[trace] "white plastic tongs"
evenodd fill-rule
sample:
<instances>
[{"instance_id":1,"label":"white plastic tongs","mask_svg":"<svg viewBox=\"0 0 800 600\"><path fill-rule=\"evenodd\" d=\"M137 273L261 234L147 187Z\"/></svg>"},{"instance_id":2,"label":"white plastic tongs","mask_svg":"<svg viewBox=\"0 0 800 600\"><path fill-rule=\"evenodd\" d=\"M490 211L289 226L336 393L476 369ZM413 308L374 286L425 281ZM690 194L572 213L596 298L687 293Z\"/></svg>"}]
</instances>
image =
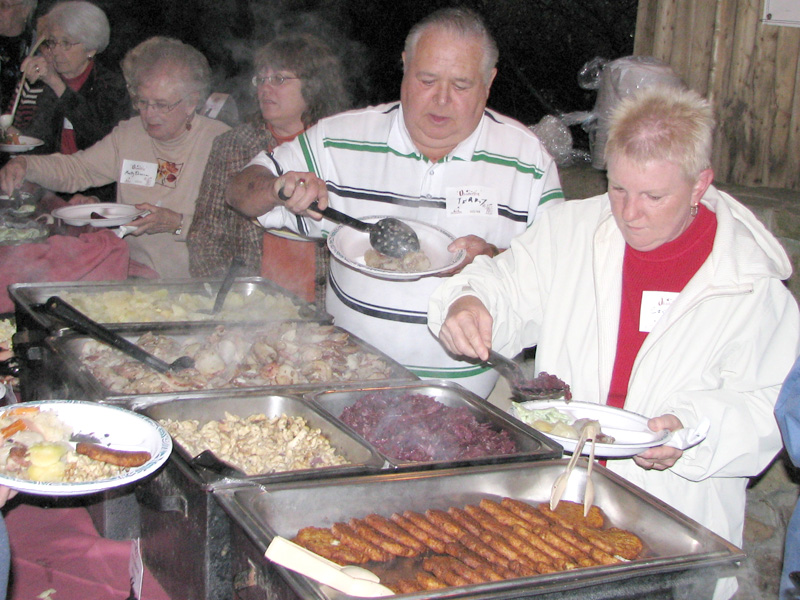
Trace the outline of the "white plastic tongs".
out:
<instances>
[{"instance_id":1,"label":"white plastic tongs","mask_svg":"<svg viewBox=\"0 0 800 600\"><path fill-rule=\"evenodd\" d=\"M594 486L591 477L595 452L595 438L600 430L599 424L595 421L590 421L582 427L579 439L573 452L572 456L563 473L558 476L553 485L550 501L550 509L555 510L562 497L567 485L569 477L576 464L578 459L587 440L591 441L589 458L584 495L584 517L587 516L594 499Z\"/></svg>"},{"instance_id":2,"label":"white plastic tongs","mask_svg":"<svg viewBox=\"0 0 800 600\"><path fill-rule=\"evenodd\" d=\"M265 552L265 557L274 562L349 595L361 597L380 597L394 595L393 591L379 583L380 579L371 571L355 566L341 566L283 537L275 536Z\"/></svg>"}]
</instances>

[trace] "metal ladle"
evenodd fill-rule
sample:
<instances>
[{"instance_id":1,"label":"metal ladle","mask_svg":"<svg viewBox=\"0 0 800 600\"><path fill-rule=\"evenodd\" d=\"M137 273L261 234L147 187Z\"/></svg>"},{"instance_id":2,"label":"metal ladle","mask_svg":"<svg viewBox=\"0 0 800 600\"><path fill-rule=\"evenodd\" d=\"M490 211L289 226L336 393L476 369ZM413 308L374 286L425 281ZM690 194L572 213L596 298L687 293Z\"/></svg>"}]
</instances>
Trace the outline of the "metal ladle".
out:
<instances>
[{"instance_id":1,"label":"metal ladle","mask_svg":"<svg viewBox=\"0 0 800 600\"><path fill-rule=\"evenodd\" d=\"M330 220L369 234L370 245L379 253L394 258L404 258L408 253L420 251L421 246L416 232L407 224L394 217L388 217L378 220L375 224L367 223L329 207L321 209L315 199L308 208L318 212ZM279 198L284 201L289 199L281 188L278 193Z\"/></svg>"},{"instance_id":2,"label":"metal ladle","mask_svg":"<svg viewBox=\"0 0 800 600\"><path fill-rule=\"evenodd\" d=\"M51 315L65 322L95 339L121 351L131 357L162 373L182 370L194 367L195 360L188 356L183 356L170 363L164 361L131 342L115 332L99 324L56 295L48 299L43 307Z\"/></svg>"}]
</instances>

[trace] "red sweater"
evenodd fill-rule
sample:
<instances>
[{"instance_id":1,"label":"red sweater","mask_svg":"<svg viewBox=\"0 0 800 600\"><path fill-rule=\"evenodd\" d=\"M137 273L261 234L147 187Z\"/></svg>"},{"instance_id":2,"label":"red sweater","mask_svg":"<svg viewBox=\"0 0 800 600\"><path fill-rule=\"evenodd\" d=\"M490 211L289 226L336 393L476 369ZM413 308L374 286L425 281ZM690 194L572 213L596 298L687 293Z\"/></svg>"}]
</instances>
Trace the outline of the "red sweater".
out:
<instances>
[{"instance_id":1,"label":"red sweater","mask_svg":"<svg viewBox=\"0 0 800 600\"><path fill-rule=\"evenodd\" d=\"M717 223L714 213L700 204L698 214L687 229L676 239L648 252L637 251L626 244L623 264L621 309L616 354L607 404L620 408L624 407L630 376L635 359L648 333L640 330L640 320L643 292L650 291L679 293L710 255L715 237Z\"/></svg>"}]
</instances>

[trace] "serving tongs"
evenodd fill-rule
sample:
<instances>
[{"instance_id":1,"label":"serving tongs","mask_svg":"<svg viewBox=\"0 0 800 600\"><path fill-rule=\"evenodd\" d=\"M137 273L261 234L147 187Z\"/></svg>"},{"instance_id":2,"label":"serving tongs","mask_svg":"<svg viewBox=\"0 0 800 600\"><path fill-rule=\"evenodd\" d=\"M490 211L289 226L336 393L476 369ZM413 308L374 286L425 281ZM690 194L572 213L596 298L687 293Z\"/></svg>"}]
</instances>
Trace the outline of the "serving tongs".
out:
<instances>
[{"instance_id":1,"label":"serving tongs","mask_svg":"<svg viewBox=\"0 0 800 600\"><path fill-rule=\"evenodd\" d=\"M348 595L362 597L380 597L394 595L394 591L379 583L380 579L372 572L357 566L341 566L283 537L275 536L265 552L265 557L274 562Z\"/></svg>"},{"instance_id":2,"label":"serving tongs","mask_svg":"<svg viewBox=\"0 0 800 600\"><path fill-rule=\"evenodd\" d=\"M594 500L594 486L591 477L595 452L595 438L600 431L599 423L595 421L590 421L581 428L580 436L574 450L571 458L564 471L556 479L553 485L550 501L550 509L555 510L562 497L567 486L568 481L587 440L591 442L584 494L584 517L587 516Z\"/></svg>"},{"instance_id":3,"label":"serving tongs","mask_svg":"<svg viewBox=\"0 0 800 600\"><path fill-rule=\"evenodd\" d=\"M41 307L47 313L99 341L119 350L131 357L162 373L181 370L194 367L195 360L188 356L181 356L170 364L157 357L113 331L101 325L87 316L59 297L53 295Z\"/></svg>"}]
</instances>

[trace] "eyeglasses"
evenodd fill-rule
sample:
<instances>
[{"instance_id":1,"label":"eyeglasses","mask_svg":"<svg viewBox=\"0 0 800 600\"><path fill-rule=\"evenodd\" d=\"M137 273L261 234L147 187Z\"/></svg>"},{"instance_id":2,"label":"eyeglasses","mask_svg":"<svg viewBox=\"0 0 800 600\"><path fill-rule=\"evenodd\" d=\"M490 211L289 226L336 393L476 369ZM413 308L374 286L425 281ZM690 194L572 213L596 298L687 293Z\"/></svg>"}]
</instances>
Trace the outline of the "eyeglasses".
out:
<instances>
[{"instance_id":1,"label":"eyeglasses","mask_svg":"<svg viewBox=\"0 0 800 600\"><path fill-rule=\"evenodd\" d=\"M18 2L14 3L8 2L0 2L0 10L10 10L15 7L24 4L24 2Z\"/></svg>"},{"instance_id":2,"label":"eyeglasses","mask_svg":"<svg viewBox=\"0 0 800 600\"><path fill-rule=\"evenodd\" d=\"M56 48L60 48L65 51L68 51L81 42L76 42L58 41L49 39L42 42L42 46L48 50L52 50Z\"/></svg>"},{"instance_id":3,"label":"eyeglasses","mask_svg":"<svg viewBox=\"0 0 800 600\"><path fill-rule=\"evenodd\" d=\"M148 108L161 115L169 113L188 97L188 93L187 95L173 103L157 102L151 102L140 99L135 99L133 104L137 111L141 113L145 111Z\"/></svg>"},{"instance_id":4,"label":"eyeglasses","mask_svg":"<svg viewBox=\"0 0 800 600\"><path fill-rule=\"evenodd\" d=\"M277 75L265 76L254 76L252 79L252 85L256 87L260 86L265 82L275 87L280 87L286 80L299 79L299 77L286 76L278 74Z\"/></svg>"}]
</instances>

